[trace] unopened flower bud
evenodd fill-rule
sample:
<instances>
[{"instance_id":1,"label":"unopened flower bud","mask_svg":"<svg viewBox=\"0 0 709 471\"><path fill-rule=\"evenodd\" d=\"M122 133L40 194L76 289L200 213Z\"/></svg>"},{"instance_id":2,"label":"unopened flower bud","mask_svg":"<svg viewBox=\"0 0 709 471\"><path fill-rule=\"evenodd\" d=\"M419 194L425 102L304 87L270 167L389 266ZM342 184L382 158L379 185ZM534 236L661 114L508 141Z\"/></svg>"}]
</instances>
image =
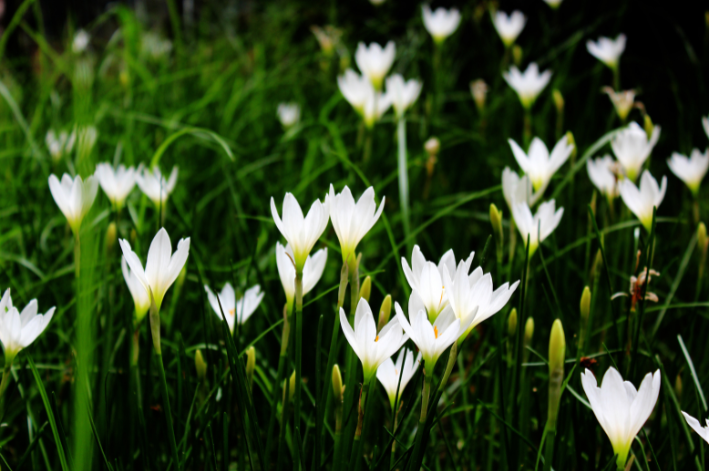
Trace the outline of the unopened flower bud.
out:
<instances>
[{"instance_id":1,"label":"unopened flower bud","mask_svg":"<svg viewBox=\"0 0 709 471\"><path fill-rule=\"evenodd\" d=\"M504 255L504 231L502 225L503 214L497 207L494 203L490 205L489 214L496 245L496 254L498 263L502 263L502 259Z\"/></svg>"},{"instance_id":2,"label":"unopened flower bud","mask_svg":"<svg viewBox=\"0 0 709 471\"><path fill-rule=\"evenodd\" d=\"M283 392L283 400L285 403L286 388L288 392L288 396L289 402L293 400L295 394L296 384L296 373L294 370L287 383L284 383Z\"/></svg>"},{"instance_id":3,"label":"unopened flower bud","mask_svg":"<svg viewBox=\"0 0 709 471\"><path fill-rule=\"evenodd\" d=\"M510 313L508 319L508 336L510 337L514 337L517 329L517 325L518 321L517 312L516 308L513 308Z\"/></svg>"},{"instance_id":4,"label":"unopened flower bud","mask_svg":"<svg viewBox=\"0 0 709 471\"><path fill-rule=\"evenodd\" d=\"M371 286L372 282L370 276L367 276L362 283L360 290L360 298L363 299L368 302L371 294Z\"/></svg>"},{"instance_id":5,"label":"unopened flower bud","mask_svg":"<svg viewBox=\"0 0 709 471\"><path fill-rule=\"evenodd\" d=\"M470 82L470 87L471 93L477 108L481 114L485 109L486 97L488 91L488 87L485 81L481 79L477 79L477 80Z\"/></svg>"},{"instance_id":6,"label":"unopened flower bud","mask_svg":"<svg viewBox=\"0 0 709 471\"><path fill-rule=\"evenodd\" d=\"M105 245L107 254L113 254L116 245L117 237L117 227L115 222L111 222L108 227L106 232L105 241Z\"/></svg>"},{"instance_id":7,"label":"unopened flower bud","mask_svg":"<svg viewBox=\"0 0 709 471\"><path fill-rule=\"evenodd\" d=\"M565 105L564 99L561 93L558 89L553 89L552 94L553 100L558 114L559 113L563 113L564 109L564 103Z\"/></svg>"},{"instance_id":8,"label":"unopened flower bud","mask_svg":"<svg viewBox=\"0 0 709 471\"><path fill-rule=\"evenodd\" d=\"M251 390L253 382L253 378L254 374L256 357L256 350L252 345L246 352L247 358L245 371L246 375L246 379L249 390Z\"/></svg>"},{"instance_id":9,"label":"unopened flower bud","mask_svg":"<svg viewBox=\"0 0 709 471\"><path fill-rule=\"evenodd\" d=\"M512 48L512 55L514 64L519 67L522 61L522 57L523 53L521 46L515 44Z\"/></svg>"},{"instance_id":10,"label":"unopened flower bud","mask_svg":"<svg viewBox=\"0 0 709 471\"><path fill-rule=\"evenodd\" d=\"M707 230L705 224L702 222L700 222L697 229L697 242L700 252L706 252L708 239L707 238Z\"/></svg>"},{"instance_id":11,"label":"unopened flower bud","mask_svg":"<svg viewBox=\"0 0 709 471\"><path fill-rule=\"evenodd\" d=\"M555 431L561 395L561 388L564 377L564 372L565 350L566 346L564 332L561 321L558 319L553 323L549 345L549 390L548 421L547 426L549 430Z\"/></svg>"},{"instance_id":12,"label":"unopened flower bud","mask_svg":"<svg viewBox=\"0 0 709 471\"><path fill-rule=\"evenodd\" d=\"M571 154L571 158L574 160L577 154L577 148L575 144L575 140L572 132L567 130L566 137L568 145L573 146L573 149Z\"/></svg>"},{"instance_id":13,"label":"unopened flower bud","mask_svg":"<svg viewBox=\"0 0 709 471\"><path fill-rule=\"evenodd\" d=\"M651 118L650 118L649 114L645 114L644 119L644 129L647 135L647 139L650 140L653 132L654 126L654 125Z\"/></svg>"},{"instance_id":14,"label":"unopened flower bud","mask_svg":"<svg viewBox=\"0 0 709 471\"><path fill-rule=\"evenodd\" d=\"M195 353L195 366L198 378L201 383L205 380L207 372L207 364L202 355L201 350L197 349Z\"/></svg>"},{"instance_id":15,"label":"unopened flower bud","mask_svg":"<svg viewBox=\"0 0 709 471\"><path fill-rule=\"evenodd\" d=\"M581 320L584 325L588 320L590 312L591 298L591 293L590 289L587 285L583 291L581 298L580 305L580 310Z\"/></svg>"},{"instance_id":16,"label":"unopened flower bud","mask_svg":"<svg viewBox=\"0 0 709 471\"><path fill-rule=\"evenodd\" d=\"M344 399L344 387L342 383L342 378L340 370L339 365L335 364L332 371L332 384L333 396L337 404L341 404Z\"/></svg>"},{"instance_id":17,"label":"unopened flower bud","mask_svg":"<svg viewBox=\"0 0 709 471\"><path fill-rule=\"evenodd\" d=\"M439 153L440 149L440 142L438 138L434 136L428 139L424 144L424 148L428 155L435 157Z\"/></svg>"},{"instance_id":18,"label":"unopened flower bud","mask_svg":"<svg viewBox=\"0 0 709 471\"><path fill-rule=\"evenodd\" d=\"M384 299L380 308L379 313L379 317L378 321L377 332L381 331L382 328L389 322L391 311L392 304L392 300L391 295L387 295Z\"/></svg>"},{"instance_id":19,"label":"unopened flower bud","mask_svg":"<svg viewBox=\"0 0 709 471\"><path fill-rule=\"evenodd\" d=\"M534 329L534 321L533 317L529 317L526 322L525 324L524 341L524 345L525 347L531 345L533 337Z\"/></svg>"}]
</instances>

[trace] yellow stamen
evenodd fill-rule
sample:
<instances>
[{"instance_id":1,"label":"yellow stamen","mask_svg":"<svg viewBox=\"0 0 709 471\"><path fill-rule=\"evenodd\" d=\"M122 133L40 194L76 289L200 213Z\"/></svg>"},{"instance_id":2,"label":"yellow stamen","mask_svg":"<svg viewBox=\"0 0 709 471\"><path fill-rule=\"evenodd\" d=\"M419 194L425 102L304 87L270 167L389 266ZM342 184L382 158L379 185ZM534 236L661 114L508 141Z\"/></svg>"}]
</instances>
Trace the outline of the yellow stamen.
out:
<instances>
[{"instance_id":1,"label":"yellow stamen","mask_svg":"<svg viewBox=\"0 0 709 471\"><path fill-rule=\"evenodd\" d=\"M228 315L229 314L232 316L236 315L235 314L235 309L231 309L228 311Z\"/></svg>"},{"instance_id":2,"label":"yellow stamen","mask_svg":"<svg viewBox=\"0 0 709 471\"><path fill-rule=\"evenodd\" d=\"M375 342L378 342L379 338L378 334L375 339Z\"/></svg>"},{"instance_id":3,"label":"yellow stamen","mask_svg":"<svg viewBox=\"0 0 709 471\"><path fill-rule=\"evenodd\" d=\"M434 334L436 339L438 338L439 334L437 327L438 326L434 326Z\"/></svg>"}]
</instances>

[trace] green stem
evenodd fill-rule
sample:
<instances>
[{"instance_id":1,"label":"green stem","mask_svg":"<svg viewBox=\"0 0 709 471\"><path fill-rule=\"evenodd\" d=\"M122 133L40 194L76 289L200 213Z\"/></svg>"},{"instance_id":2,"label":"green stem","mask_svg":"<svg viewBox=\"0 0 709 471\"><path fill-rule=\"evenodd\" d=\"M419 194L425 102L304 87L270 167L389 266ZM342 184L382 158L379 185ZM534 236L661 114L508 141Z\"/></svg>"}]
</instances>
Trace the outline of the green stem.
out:
<instances>
[{"instance_id":1,"label":"green stem","mask_svg":"<svg viewBox=\"0 0 709 471\"><path fill-rule=\"evenodd\" d=\"M361 468L363 453L363 444L362 435L364 431L366 411L367 399L371 382L372 381L366 381L362 387L360 404L359 406L357 428L355 433L351 459L349 464L354 464L354 470L357 471Z\"/></svg>"},{"instance_id":2,"label":"green stem","mask_svg":"<svg viewBox=\"0 0 709 471\"><path fill-rule=\"evenodd\" d=\"M342 431L343 411L343 407L341 402L335 404L334 412L335 416L335 428L334 447L333 470L338 470L343 469L342 464Z\"/></svg>"},{"instance_id":3,"label":"green stem","mask_svg":"<svg viewBox=\"0 0 709 471\"><path fill-rule=\"evenodd\" d=\"M426 433L426 425L428 409L428 405L432 379L432 370L430 375L425 375L421 401L421 413L416 434L414 448L411 459L412 467L409 468L416 470L420 468L422 464L424 452L422 448L423 438Z\"/></svg>"},{"instance_id":4,"label":"green stem","mask_svg":"<svg viewBox=\"0 0 709 471\"><path fill-rule=\"evenodd\" d=\"M409 194L408 171L408 167L406 151L406 122L403 114L399 118L397 124L398 154L398 171L399 191L402 219L407 246L411 253L411 242L409 238L410 232L409 207Z\"/></svg>"},{"instance_id":5,"label":"green stem","mask_svg":"<svg viewBox=\"0 0 709 471\"><path fill-rule=\"evenodd\" d=\"M75 236L74 248L75 268L75 276L78 281L80 274L81 260L80 237L79 233L77 228L77 232Z\"/></svg>"},{"instance_id":6,"label":"green stem","mask_svg":"<svg viewBox=\"0 0 709 471\"><path fill-rule=\"evenodd\" d=\"M302 326L303 322L302 318L303 284L303 269L296 269L295 286L295 300L296 304L295 321L296 334L295 339L295 367L296 377L294 403L294 434L298 434L300 429L301 386L302 376ZM298 445L300 439L298 436L294 443L294 448L296 452L298 467L300 467L300 457L299 455L300 449Z\"/></svg>"},{"instance_id":7,"label":"green stem","mask_svg":"<svg viewBox=\"0 0 709 471\"><path fill-rule=\"evenodd\" d=\"M275 425L277 417L277 407L280 390L280 386L283 380L287 358L290 330L290 323L287 309L284 313L284 319L283 330L281 340L281 348L275 385L272 389L271 410L268 431L265 457L268 459L272 450ZM282 428L286 425L282 423Z\"/></svg>"},{"instance_id":8,"label":"green stem","mask_svg":"<svg viewBox=\"0 0 709 471\"><path fill-rule=\"evenodd\" d=\"M5 391L9 385L11 373L12 360L6 362L4 367L2 380L0 383L0 422L4 416L5 408Z\"/></svg>"},{"instance_id":9,"label":"green stem","mask_svg":"<svg viewBox=\"0 0 709 471\"><path fill-rule=\"evenodd\" d=\"M525 108L524 119L524 142L525 148L529 148L528 147L531 141L532 135L532 122L531 109L531 105Z\"/></svg>"},{"instance_id":10,"label":"green stem","mask_svg":"<svg viewBox=\"0 0 709 471\"><path fill-rule=\"evenodd\" d=\"M344 403L345 413L346 418L355 405L355 388L358 366L358 358L351 348L347 348L345 360L346 361L345 392ZM348 320L349 324L353 327L355 314L359 298L359 280L358 263L353 252L352 257L348 261L351 295L351 305ZM355 421L349 421L346 432L346 438L352 437L354 433ZM343 444L342 455L346 456L350 449L351 442L346 439Z\"/></svg>"},{"instance_id":11,"label":"green stem","mask_svg":"<svg viewBox=\"0 0 709 471\"><path fill-rule=\"evenodd\" d=\"M551 468L554 452L554 446L555 442L556 428L547 427L546 433L545 448L545 452L544 471L551 471L552 467Z\"/></svg>"}]
</instances>

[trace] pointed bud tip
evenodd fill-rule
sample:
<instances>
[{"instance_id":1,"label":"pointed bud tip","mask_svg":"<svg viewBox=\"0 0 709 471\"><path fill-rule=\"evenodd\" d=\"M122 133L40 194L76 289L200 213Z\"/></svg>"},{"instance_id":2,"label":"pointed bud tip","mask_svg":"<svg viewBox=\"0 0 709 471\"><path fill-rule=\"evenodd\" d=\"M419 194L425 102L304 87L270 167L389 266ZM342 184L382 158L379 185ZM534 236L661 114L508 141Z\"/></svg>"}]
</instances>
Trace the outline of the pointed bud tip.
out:
<instances>
[{"instance_id":1,"label":"pointed bud tip","mask_svg":"<svg viewBox=\"0 0 709 471\"><path fill-rule=\"evenodd\" d=\"M580 312L581 318L584 323L588 320L590 312L591 298L591 293L590 289L587 285L583 291L580 302Z\"/></svg>"},{"instance_id":2,"label":"pointed bud tip","mask_svg":"<svg viewBox=\"0 0 709 471\"><path fill-rule=\"evenodd\" d=\"M564 365L566 344L563 327L560 319L556 319L552 326L549 345L549 366L550 372L554 372L563 371Z\"/></svg>"},{"instance_id":3,"label":"pointed bud tip","mask_svg":"<svg viewBox=\"0 0 709 471\"><path fill-rule=\"evenodd\" d=\"M333 396L338 403L342 403L344 398L344 386L342 383L342 378L340 370L339 365L335 364L333 367L332 376L332 384Z\"/></svg>"},{"instance_id":4,"label":"pointed bud tip","mask_svg":"<svg viewBox=\"0 0 709 471\"><path fill-rule=\"evenodd\" d=\"M508 336L513 337L514 337L515 333L516 333L518 321L516 308L513 308L510 313L508 319Z\"/></svg>"},{"instance_id":5,"label":"pointed bud tip","mask_svg":"<svg viewBox=\"0 0 709 471\"><path fill-rule=\"evenodd\" d=\"M198 378L201 382L206 378L207 368L208 366L202 355L201 350L197 349L195 353L195 366Z\"/></svg>"},{"instance_id":6,"label":"pointed bud tip","mask_svg":"<svg viewBox=\"0 0 709 471\"><path fill-rule=\"evenodd\" d=\"M367 276L362 283L360 290L360 299L365 299L368 303L370 298L372 281L370 276Z\"/></svg>"},{"instance_id":7,"label":"pointed bud tip","mask_svg":"<svg viewBox=\"0 0 709 471\"><path fill-rule=\"evenodd\" d=\"M377 329L378 333L389 321L391 313L392 304L392 300L391 295L388 294L384 299L380 308L379 315L378 325Z\"/></svg>"}]
</instances>

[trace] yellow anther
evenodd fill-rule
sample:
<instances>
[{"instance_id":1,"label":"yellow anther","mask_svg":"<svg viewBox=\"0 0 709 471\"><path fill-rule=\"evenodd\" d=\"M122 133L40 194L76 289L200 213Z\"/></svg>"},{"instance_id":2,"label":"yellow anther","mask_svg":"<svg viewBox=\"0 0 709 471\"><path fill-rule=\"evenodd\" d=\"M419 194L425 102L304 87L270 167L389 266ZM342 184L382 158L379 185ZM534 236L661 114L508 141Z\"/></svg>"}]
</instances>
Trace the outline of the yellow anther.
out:
<instances>
[{"instance_id":1,"label":"yellow anther","mask_svg":"<svg viewBox=\"0 0 709 471\"><path fill-rule=\"evenodd\" d=\"M434 334L436 339L438 338L439 334L437 327L438 326L434 326Z\"/></svg>"},{"instance_id":2,"label":"yellow anther","mask_svg":"<svg viewBox=\"0 0 709 471\"><path fill-rule=\"evenodd\" d=\"M378 334L375 339L375 342L378 342L379 338Z\"/></svg>"}]
</instances>

